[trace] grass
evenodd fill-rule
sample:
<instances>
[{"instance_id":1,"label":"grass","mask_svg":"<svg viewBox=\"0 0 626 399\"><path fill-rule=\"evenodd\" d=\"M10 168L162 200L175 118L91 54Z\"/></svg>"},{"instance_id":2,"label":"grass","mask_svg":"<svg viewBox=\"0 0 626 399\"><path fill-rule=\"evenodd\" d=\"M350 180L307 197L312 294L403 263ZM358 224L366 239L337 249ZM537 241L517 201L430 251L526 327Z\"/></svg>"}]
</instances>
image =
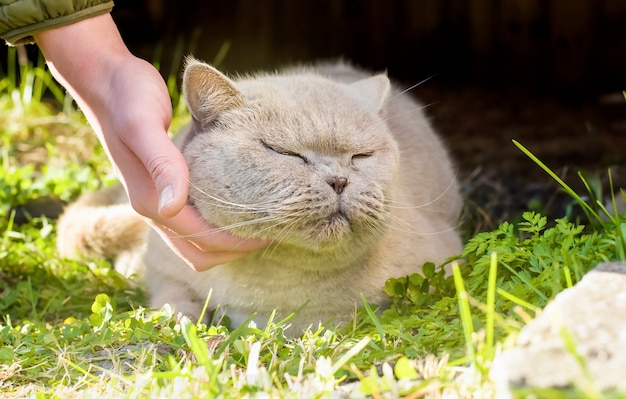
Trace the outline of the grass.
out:
<instances>
[{"instance_id":1,"label":"grass","mask_svg":"<svg viewBox=\"0 0 626 399\"><path fill-rule=\"evenodd\" d=\"M352 397L477 397L494 398L494 388L488 376L495 354L508 346L524 324L534 317L556 294L579 281L596 263L624 258L625 219L571 191L570 195L584 208L588 226L564 218L550 222L540 214L526 211L516 224L505 222L493 230L479 233L470 239L454 265L454 275L448 277L439 265L426 264L421 273L389 280L384 288L393 299L393 307L378 313L365 299L352 324L338 331L312 330L294 340L282 334L288 321L275 320L262 330L251 324L232 330L220 325L204 325L185 319L176 321L170 308L145 309L145 296L137 284L118 275L105 260L94 259L80 262L61 259L55 252L55 220L38 213L29 203L54 199L69 201L84 192L113 182L111 166L80 113L40 65L10 69L0 81L0 139L2 143L0 187L0 397L70 398L101 397L174 397L178 398L243 397L315 398L343 392ZM174 126L180 126L187 117L184 107L176 105ZM175 84L169 83L175 105L181 103ZM540 397L562 397L560 391ZM535 158L534 162L550 173L549 169ZM570 397L592 397L583 392ZM566 182L556 180L566 189Z\"/></svg>"}]
</instances>

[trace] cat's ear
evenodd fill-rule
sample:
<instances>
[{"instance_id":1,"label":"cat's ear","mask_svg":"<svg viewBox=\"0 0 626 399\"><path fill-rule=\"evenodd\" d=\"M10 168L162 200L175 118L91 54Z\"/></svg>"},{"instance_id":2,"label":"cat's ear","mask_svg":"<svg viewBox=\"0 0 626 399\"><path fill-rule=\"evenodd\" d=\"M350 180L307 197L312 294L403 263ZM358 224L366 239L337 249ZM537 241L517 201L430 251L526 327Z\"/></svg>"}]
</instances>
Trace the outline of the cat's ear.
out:
<instances>
[{"instance_id":1,"label":"cat's ear","mask_svg":"<svg viewBox=\"0 0 626 399\"><path fill-rule=\"evenodd\" d=\"M197 121L203 126L207 126L222 112L243 106L245 102L244 96L235 86L232 80L227 77L216 69L209 65L190 57L186 61L182 83L184 96L193 117Z\"/></svg>"},{"instance_id":2,"label":"cat's ear","mask_svg":"<svg viewBox=\"0 0 626 399\"><path fill-rule=\"evenodd\" d=\"M354 95L366 106L372 110L377 112L381 110L390 93L391 85L389 78L386 74L380 74L357 81L348 85L349 91Z\"/></svg>"}]
</instances>

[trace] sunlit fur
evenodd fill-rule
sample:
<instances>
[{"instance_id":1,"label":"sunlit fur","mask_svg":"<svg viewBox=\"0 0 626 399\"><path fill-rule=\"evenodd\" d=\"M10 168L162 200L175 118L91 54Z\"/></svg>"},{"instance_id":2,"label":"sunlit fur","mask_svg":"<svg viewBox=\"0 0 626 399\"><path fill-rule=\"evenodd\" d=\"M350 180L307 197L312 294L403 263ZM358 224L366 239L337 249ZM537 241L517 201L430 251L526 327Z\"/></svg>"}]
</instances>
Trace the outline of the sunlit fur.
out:
<instances>
[{"instance_id":1,"label":"sunlit fur","mask_svg":"<svg viewBox=\"0 0 626 399\"><path fill-rule=\"evenodd\" d=\"M218 306L237 326L256 311L255 321L262 326L275 308L279 319L305 305L291 322L291 335L323 322L340 323L350 316L364 294L369 303L385 306L389 300L382 290L386 279L417 272L425 261L441 263L462 250L457 228L461 204L454 169L442 144L429 125L418 103L392 85L385 74L371 75L342 63L295 68L274 74L262 74L232 80L211 67L190 58L184 74L183 89L195 122L177 137L190 169L190 201L209 223L241 237L258 237L273 240L271 245L247 257L203 272L194 272L167 247L156 233L150 233L145 259L145 276L153 307L169 303L178 311L197 319L208 293L212 292L209 308Z\"/></svg>"}]
</instances>

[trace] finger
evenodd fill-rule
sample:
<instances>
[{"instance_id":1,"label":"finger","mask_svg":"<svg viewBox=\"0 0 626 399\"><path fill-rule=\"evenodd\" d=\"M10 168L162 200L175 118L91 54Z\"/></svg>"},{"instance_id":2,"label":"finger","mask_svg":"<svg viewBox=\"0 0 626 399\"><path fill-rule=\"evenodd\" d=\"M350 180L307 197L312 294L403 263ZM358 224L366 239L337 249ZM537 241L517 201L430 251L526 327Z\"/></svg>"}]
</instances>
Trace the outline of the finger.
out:
<instances>
[{"instance_id":1,"label":"finger","mask_svg":"<svg viewBox=\"0 0 626 399\"><path fill-rule=\"evenodd\" d=\"M168 218L177 214L186 203L188 194L189 171L185 159L169 138L165 137L159 144L160 148L160 152L155 154L152 148L149 153L142 152L142 147L137 154L144 164L146 169L150 175L152 181L158 194L158 215L164 218Z\"/></svg>"},{"instance_id":2,"label":"finger","mask_svg":"<svg viewBox=\"0 0 626 399\"><path fill-rule=\"evenodd\" d=\"M153 130L148 133L144 131L138 132L124 136L124 142L131 154L138 162L137 166L129 166L137 163L127 159L122 162L117 162L118 166L126 165L126 170L122 171L133 207L142 215L154 218L158 215L165 218L175 215L186 203L188 192L188 179L189 173L187 165L183 156L167 135L166 130L162 128ZM136 176L139 171L147 171L148 180L143 176Z\"/></svg>"},{"instance_id":3,"label":"finger","mask_svg":"<svg viewBox=\"0 0 626 399\"><path fill-rule=\"evenodd\" d=\"M190 205L185 205L177 215L168 219L160 218L154 220L162 225L160 227L170 230L168 236L186 240L191 243L202 251L209 252L250 252L267 246L269 241L256 238L241 238L219 229L206 223L196 209Z\"/></svg>"},{"instance_id":4,"label":"finger","mask_svg":"<svg viewBox=\"0 0 626 399\"><path fill-rule=\"evenodd\" d=\"M233 251L213 252L206 252L200 249L192 243L165 228L166 229L157 229L163 240L173 249L175 253L193 269L197 271L204 271L216 266L237 260L250 254L247 252L237 252Z\"/></svg>"}]
</instances>

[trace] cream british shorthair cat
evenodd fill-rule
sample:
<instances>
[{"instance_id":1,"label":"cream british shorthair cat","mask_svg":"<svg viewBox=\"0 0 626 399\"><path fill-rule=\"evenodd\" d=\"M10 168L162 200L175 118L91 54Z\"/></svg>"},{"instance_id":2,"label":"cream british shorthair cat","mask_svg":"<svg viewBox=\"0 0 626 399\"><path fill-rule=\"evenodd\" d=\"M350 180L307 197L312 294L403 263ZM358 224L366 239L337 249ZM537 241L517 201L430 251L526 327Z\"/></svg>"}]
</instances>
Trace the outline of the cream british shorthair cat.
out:
<instances>
[{"instance_id":1,"label":"cream british shorthair cat","mask_svg":"<svg viewBox=\"0 0 626 399\"><path fill-rule=\"evenodd\" d=\"M350 319L363 295L370 304L386 306L390 300L382 290L387 279L417 272L425 262L443 263L463 249L457 227L462 203L450 157L421 110L421 106L408 94L395 87L384 73L372 75L342 62L290 69L274 74L261 74L233 80L207 64L190 58L184 71L183 90L194 121L176 137L190 169L190 201L208 222L241 237L255 237L272 240L270 246L246 257L199 273L189 268L132 210L129 204L111 197L123 196L123 192L99 194L90 194L68 208L58 224L59 248L64 255L82 253L114 257L127 274L137 272L144 280L154 308L170 303L176 311L197 319L210 291L210 311L218 307L237 327L253 314L257 325L263 326L275 309L277 321L299 310L289 322L291 335L326 322L329 327Z\"/></svg>"}]
</instances>

